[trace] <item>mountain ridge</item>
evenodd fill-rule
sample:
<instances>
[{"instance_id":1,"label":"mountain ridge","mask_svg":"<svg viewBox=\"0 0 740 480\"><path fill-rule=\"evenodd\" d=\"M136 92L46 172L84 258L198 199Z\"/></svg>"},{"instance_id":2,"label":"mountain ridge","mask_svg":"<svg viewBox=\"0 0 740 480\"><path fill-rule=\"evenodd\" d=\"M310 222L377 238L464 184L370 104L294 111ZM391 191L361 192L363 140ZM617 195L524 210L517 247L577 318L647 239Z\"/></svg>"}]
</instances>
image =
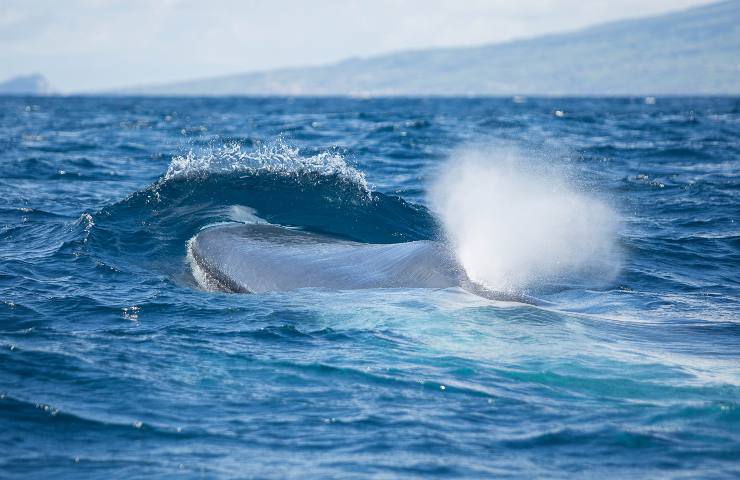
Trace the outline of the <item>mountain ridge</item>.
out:
<instances>
[{"instance_id":1,"label":"mountain ridge","mask_svg":"<svg viewBox=\"0 0 740 480\"><path fill-rule=\"evenodd\" d=\"M348 95L353 96L444 95L625 95L740 94L740 1L731 0L656 16L615 21L572 32L554 34L497 44L468 47L449 47L405 51L362 58L354 57L330 64L305 67L293 67L119 90L119 94L188 95Z\"/></svg>"},{"instance_id":2,"label":"mountain ridge","mask_svg":"<svg viewBox=\"0 0 740 480\"><path fill-rule=\"evenodd\" d=\"M619 20L564 33L554 33L494 44L415 49L363 57L351 57L328 64L290 67L94 92L74 92L85 95L247 96L554 96L709 95L740 95L740 0L726 0L720 2L654 16ZM41 74L32 74L12 78L0 84L0 95L47 95L57 93Z\"/></svg>"}]
</instances>

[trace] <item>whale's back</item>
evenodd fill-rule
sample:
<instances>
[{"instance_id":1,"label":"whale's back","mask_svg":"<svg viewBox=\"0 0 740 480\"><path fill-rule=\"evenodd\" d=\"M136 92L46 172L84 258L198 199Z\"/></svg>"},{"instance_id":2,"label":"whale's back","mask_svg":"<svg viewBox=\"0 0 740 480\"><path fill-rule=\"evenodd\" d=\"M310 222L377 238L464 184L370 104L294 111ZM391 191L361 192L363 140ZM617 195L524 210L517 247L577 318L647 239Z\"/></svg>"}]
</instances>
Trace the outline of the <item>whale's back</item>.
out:
<instances>
[{"instance_id":1,"label":"whale's back","mask_svg":"<svg viewBox=\"0 0 740 480\"><path fill-rule=\"evenodd\" d=\"M190 252L196 277L210 288L239 292L258 293L312 287L339 289L391 288L447 288L461 285L461 275L459 267L444 245L433 241L419 241L391 244L367 244L266 224L241 224L212 227L201 232L190 242Z\"/></svg>"}]
</instances>

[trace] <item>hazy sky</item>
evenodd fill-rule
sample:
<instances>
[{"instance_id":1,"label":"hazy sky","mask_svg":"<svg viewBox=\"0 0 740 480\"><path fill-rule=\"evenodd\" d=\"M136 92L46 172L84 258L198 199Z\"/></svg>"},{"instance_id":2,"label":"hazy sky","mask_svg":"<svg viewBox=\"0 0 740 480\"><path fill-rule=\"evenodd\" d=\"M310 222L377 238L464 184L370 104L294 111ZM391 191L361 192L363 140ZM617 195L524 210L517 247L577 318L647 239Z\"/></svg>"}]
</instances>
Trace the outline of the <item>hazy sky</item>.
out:
<instances>
[{"instance_id":1,"label":"hazy sky","mask_svg":"<svg viewBox=\"0 0 740 480\"><path fill-rule=\"evenodd\" d=\"M326 63L352 56L363 56L403 49L488 43L574 29L610 20L654 14L712 2L707 0L306 0L17 0L0 0L0 80L15 75L36 72L43 73L57 89L67 92L155 83L290 66Z\"/></svg>"}]
</instances>

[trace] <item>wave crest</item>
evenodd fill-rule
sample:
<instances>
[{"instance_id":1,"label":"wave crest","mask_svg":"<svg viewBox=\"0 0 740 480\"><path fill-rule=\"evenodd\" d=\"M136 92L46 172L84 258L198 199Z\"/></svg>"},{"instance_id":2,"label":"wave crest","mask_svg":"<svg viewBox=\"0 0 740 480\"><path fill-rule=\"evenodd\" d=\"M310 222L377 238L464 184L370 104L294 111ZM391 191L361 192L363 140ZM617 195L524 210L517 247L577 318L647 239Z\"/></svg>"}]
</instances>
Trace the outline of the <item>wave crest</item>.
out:
<instances>
[{"instance_id":1,"label":"wave crest","mask_svg":"<svg viewBox=\"0 0 740 480\"><path fill-rule=\"evenodd\" d=\"M265 173L279 176L299 178L307 176L335 177L344 181L354 184L371 197L372 191L363 172L349 165L343 156L336 152L325 151L312 155L302 155L299 148L287 145L283 140L279 139L268 143L259 145L253 149L245 149L239 142L231 142L221 146L204 148L196 151L191 150L184 155L175 156L170 163L162 181L186 178L196 178L214 174L228 174L233 173L256 174Z\"/></svg>"}]
</instances>

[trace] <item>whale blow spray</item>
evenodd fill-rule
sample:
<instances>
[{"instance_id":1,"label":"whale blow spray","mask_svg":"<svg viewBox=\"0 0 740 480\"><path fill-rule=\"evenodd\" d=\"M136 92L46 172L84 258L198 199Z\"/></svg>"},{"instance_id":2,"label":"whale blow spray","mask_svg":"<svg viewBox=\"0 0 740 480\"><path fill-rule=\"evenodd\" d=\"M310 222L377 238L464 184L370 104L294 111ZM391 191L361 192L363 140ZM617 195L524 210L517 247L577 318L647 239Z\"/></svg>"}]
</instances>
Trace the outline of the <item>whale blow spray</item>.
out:
<instances>
[{"instance_id":1,"label":"whale blow spray","mask_svg":"<svg viewBox=\"0 0 740 480\"><path fill-rule=\"evenodd\" d=\"M429 205L439 218L460 262L471 280L499 291L522 292L556 284L566 279L570 282L602 283L612 278L618 271L619 263L616 245L618 217L603 201L577 189L555 168L529 163L514 149L506 148L493 153L480 150L463 152L446 161L431 183L428 195Z\"/></svg>"}]
</instances>

